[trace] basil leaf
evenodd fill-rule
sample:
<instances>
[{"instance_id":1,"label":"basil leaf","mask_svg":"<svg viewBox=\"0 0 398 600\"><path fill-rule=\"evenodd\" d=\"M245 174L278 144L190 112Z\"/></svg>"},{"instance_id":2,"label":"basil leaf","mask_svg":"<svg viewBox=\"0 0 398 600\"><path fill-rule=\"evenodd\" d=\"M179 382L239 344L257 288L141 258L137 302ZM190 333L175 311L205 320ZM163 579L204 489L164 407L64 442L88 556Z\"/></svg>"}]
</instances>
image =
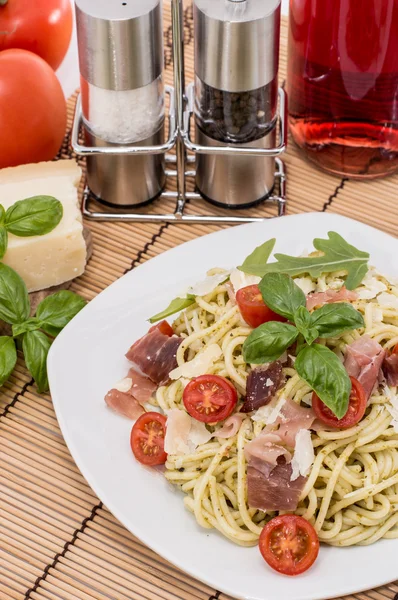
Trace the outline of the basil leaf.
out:
<instances>
[{"instance_id":1,"label":"basil leaf","mask_svg":"<svg viewBox=\"0 0 398 600\"><path fill-rule=\"evenodd\" d=\"M311 345L319 335L317 328L312 325L311 315L307 309L303 306L300 306L294 314L294 321L296 326L298 330L304 337L307 343Z\"/></svg>"},{"instance_id":2,"label":"basil leaf","mask_svg":"<svg viewBox=\"0 0 398 600\"><path fill-rule=\"evenodd\" d=\"M281 356L286 349L292 345L297 338L299 334L298 330L290 324L271 321L257 327L248 337L243 344L243 355L245 362L252 364L261 364L275 361Z\"/></svg>"},{"instance_id":3,"label":"basil leaf","mask_svg":"<svg viewBox=\"0 0 398 600\"><path fill-rule=\"evenodd\" d=\"M4 224L5 218L5 210L3 206L3 205L0 204L0 223L1 225Z\"/></svg>"},{"instance_id":4,"label":"basil leaf","mask_svg":"<svg viewBox=\"0 0 398 600\"><path fill-rule=\"evenodd\" d=\"M54 328L60 330L65 327L78 312L86 305L86 301L79 295L67 290L62 290L49 296L39 303L36 312L36 316L41 322L41 328L45 330L47 326L54 331Z\"/></svg>"},{"instance_id":5,"label":"basil leaf","mask_svg":"<svg viewBox=\"0 0 398 600\"><path fill-rule=\"evenodd\" d=\"M49 388L48 383L46 362L51 343L46 334L40 331L29 331L24 336L22 346L26 365L36 382L39 392L46 392Z\"/></svg>"},{"instance_id":6,"label":"basil leaf","mask_svg":"<svg viewBox=\"0 0 398 600\"><path fill-rule=\"evenodd\" d=\"M7 380L11 374L15 366L17 359L17 354L14 340L8 336L0 336L0 385L3 385Z\"/></svg>"},{"instance_id":7,"label":"basil leaf","mask_svg":"<svg viewBox=\"0 0 398 600\"><path fill-rule=\"evenodd\" d=\"M269 240L263 244L259 246L247 257L243 263L238 269L248 274L257 275L261 277L264 273L263 272L263 268L266 264L272 252L275 245L276 239L274 238Z\"/></svg>"},{"instance_id":8,"label":"basil leaf","mask_svg":"<svg viewBox=\"0 0 398 600\"><path fill-rule=\"evenodd\" d=\"M294 321L294 314L300 306L306 307L306 297L302 290L297 286L291 278L287 275L279 273L271 273L265 275L259 284L260 290L265 303L272 310L278 314L283 316L291 321Z\"/></svg>"},{"instance_id":9,"label":"basil leaf","mask_svg":"<svg viewBox=\"0 0 398 600\"><path fill-rule=\"evenodd\" d=\"M368 269L369 254L360 250L349 244L338 234L334 232L328 232L328 240L315 239L313 243L316 249L323 252L323 256L311 257L293 257L282 254L274 254L277 262L265 265L262 274L270 272L276 272L285 273L293 276L307 273L314 277L319 277L322 273L326 273L343 270L347 272L347 278L345 282L346 288L350 290L354 289L359 285L366 274Z\"/></svg>"},{"instance_id":10,"label":"basil leaf","mask_svg":"<svg viewBox=\"0 0 398 600\"><path fill-rule=\"evenodd\" d=\"M39 235L44 235L52 231L58 225L62 218L63 214L63 207L60 201L51 196L36 196L14 203L6 212L5 221L5 225L8 231L13 234L21 237L25 237Z\"/></svg>"},{"instance_id":11,"label":"basil leaf","mask_svg":"<svg viewBox=\"0 0 398 600\"><path fill-rule=\"evenodd\" d=\"M150 323L154 323L161 320L165 319L167 317L179 312L195 303L195 296L189 295L185 298L177 298L173 299L167 308L161 312L155 315L149 319Z\"/></svg>"},{"instance_id":12,"label":"basil leaf","mask_svg":"<svg viewBox=\"0 0 398 600\"><path fill-rule=\"evenodd\" d=\"M28 292L25 284L21 277L11 268L0 262L0 318L6 322L12 324L21 323L28 319L30 312L30 302Z\"/></svg>"},{"instance_id":13,"label":"basil leaf","mask_svg":"<svg viewBox=\"0 0 398 600\"><path fill-rule=\"evenodd\" d=\"M7 250L8 244L8 233L5 227L1 224L0 225L0 258L1 260L4 256Z\"/></svg>"},{"instance_id":14,"label":"basil leaf","mask_svg":"<svg viewBox=\"0 0 398 600\"><path fill-rule=\"evenodd\" d=\"M29 331L33 331L37 330L41 328L41 322L35 317L31 318L22 323L12 325L12 332L14 337L21 335Z\"/></svg>"},{"instance_id":15,"label":"basil leaf","mask_svg":"<svg viewBox=\"0 0 398 600\"><path fill-rule=\"evenodd\" d=\"M314 311L311 316L312 323L317 329L321 338L327 338L336 336L346 331L352 330L365 327L364 319L360 312L355 309L351 304L345 303L335 303L333 304L328 304Z\"/></svg>"},{"instance_id":16,"label":"basil leaf","mask_svg":"<svg viewBox=\"0 0 398 600\"><path fill-rule=\"evenodd\" d=\"M308 383L328 408L340 419L346 414L348 408L351 389L351 382L347 373L343 365L335 354L328 348L319 344L312 344L314 345L304 347L298 355L294 366L300 377Z\"/></svg>"}]
</instances>

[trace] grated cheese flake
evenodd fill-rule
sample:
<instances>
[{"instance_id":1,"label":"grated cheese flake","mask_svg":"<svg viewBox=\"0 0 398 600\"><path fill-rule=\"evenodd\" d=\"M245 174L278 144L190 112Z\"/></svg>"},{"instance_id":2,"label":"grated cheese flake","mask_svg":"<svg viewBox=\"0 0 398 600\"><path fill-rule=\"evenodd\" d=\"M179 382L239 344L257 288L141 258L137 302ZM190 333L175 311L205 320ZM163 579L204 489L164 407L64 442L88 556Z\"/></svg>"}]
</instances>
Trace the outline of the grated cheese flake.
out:
<instances>
[{"instance_id":1,"label":"grated cheese flake","mask_svg":"<svg viewBox=\"0 0 398 600\"><path fill-rule=\"evenodd\" d=\"M222 350L218 344L212 344L204 350L200 352L190 361L183 364L170 372L170 379L175 380L181 378L193 378L208 373L214 362L222 356Z\"/></svg>"},{"instance_id":2,"label":"grated cheese flake","mask_svg":"<svg viewBox=\"0 0 398 600\"><path fill-rule=\"evenodd\" d=\"M311 437L311 432L307 429L300 429L296 435L295 442L295 450L291 464L292 466L292 470L291 481L296 480L300 475L306 477L309 473L315 458L314 450Z\"/></svg>"}]
</instances>

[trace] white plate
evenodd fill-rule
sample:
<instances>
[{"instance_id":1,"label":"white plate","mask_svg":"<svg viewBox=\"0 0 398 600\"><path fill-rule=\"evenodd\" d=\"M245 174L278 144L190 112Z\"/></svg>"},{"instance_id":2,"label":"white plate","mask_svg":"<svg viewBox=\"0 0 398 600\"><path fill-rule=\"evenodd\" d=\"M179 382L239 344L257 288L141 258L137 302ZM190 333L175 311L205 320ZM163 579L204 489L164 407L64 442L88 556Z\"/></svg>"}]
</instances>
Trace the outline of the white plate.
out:
<instances>
[{"instance_id":1,"label":"white plate","mask_svg":"<svg viewBox=\"0 0 398 600\"><path fill-rule=\"evenodd\" d=\"M322 547L319 558L313 568L302 576L290 578L276 574L263 562L257 547L247 549L234 545L213 530L205 530L197 525L193 516L184 509L183 496L169 485L161 474L143 467L133 459L129 446L130 422L106 409L103 397L116 381L125 376L128 366L124 354L131 344L148 330L147 318L165 307L169 301L188 285L202 279L207 269L216 266L228 268L239 264L259 244L272 237L277 237L276 250L296 255L311 248L313 237L325 237L328 231L335 230L357 247L371 252L371 262L382 271L397 276L398 241L384 233L352 220L332 214L313 213L286 217L225 230L197 239L175 248L134 269L95 298L66 328L54 342L48 360L49 378L54 405L64 437L78 466L90 485L113 514L134 534L155 551L183 570L213 587L240 599L251 600L318 600L357 592L384 584L397 578L398 540L381 541L371 546L342 549Z\"/></svg>"}]
</instances>

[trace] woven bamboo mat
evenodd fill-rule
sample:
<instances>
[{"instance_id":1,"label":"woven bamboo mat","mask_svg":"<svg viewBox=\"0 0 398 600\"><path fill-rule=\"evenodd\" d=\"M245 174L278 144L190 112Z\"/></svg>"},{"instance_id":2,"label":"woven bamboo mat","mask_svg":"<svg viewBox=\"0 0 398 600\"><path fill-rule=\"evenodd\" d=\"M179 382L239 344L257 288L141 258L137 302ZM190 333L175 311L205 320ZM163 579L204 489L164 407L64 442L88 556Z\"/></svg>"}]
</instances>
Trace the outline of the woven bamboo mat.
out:
<instances>
[{"instance_id":1,"label":"woven bamboo mat","mask_svg":"<svg viewBox=\"0 0 398 600\"><path fill-rule=\"evenodd\" d=\"M0 600L231 600L226 596L187 576L148 549L119 523L102 504L87 484L75 465L64 442L48 394L39 397L20 357L12 377L0 390ZM337 179L317 171L303 160L292 144L285 158L288 174L288 210L289 214L315 210L340 213L376 226L394 235L398 235L398 203L396 199L398 175L382 181L363 183ZM126 272L167 249L220 228L214 225L132 224L90 222L94 243L93 255L84 275L73 283L72 288L89 300ZM375 590L349 597L345 600L398 600L398 582ZM192 44L192 10L187 6L185 16L187 79L193 78ZM172 84L170 17L166 13L166 82ZM286 53L286 23L282 33L281 78L285 77ZM68 133L60 153L59 158L71 157ZM275 208L265 205L255 210L255 214L275 214ZM69 126L72 118L75 98L68 102ZM211 212L213 208L205 204L199 210Z\"/></svg>"}]
</instances>

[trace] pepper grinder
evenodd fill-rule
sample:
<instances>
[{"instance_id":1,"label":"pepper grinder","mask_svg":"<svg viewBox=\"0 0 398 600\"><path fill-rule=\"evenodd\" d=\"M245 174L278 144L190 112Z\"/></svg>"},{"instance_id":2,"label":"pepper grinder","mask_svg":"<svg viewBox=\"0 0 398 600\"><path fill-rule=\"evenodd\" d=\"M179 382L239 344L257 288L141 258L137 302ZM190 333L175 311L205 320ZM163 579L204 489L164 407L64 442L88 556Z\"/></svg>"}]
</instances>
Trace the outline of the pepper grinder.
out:
<instances>
[{"instance_id":1,"label":"pepper grinder","mask_svg":"<svg viewBox=\"0 0 398 600\"><path fill-rule=\"evenodd\" d=\"M163 73L164 63L163 50L162 7L160 0L75 0L81 88L82 112L86 145L94 147L115 146L157 146L163 144L165 132ZM104 203L124 207L138 206L149 202L161 194L165 184L164 154L143 154L87 155L87 184L95 196Z\"/></svg>"},{"instance_id":2,"label":"pepper grinder","mask_svg":"<svg viewBox=\"0 0 398 600\"><path fill-rule=\"evenodd\" d=\"M238 148L251 148L270 149L275 147L276 135L278 86L277 81L278 71L281 0L194 0L195 66L195 130L197 143L204 147L231 146ZM272 193L275 179L275 159L268 156L197 154L196 184L199 192L208 200L215 204L232 208L243 208L251 206L267 198Z\"/></svg>"}]
</instances>

